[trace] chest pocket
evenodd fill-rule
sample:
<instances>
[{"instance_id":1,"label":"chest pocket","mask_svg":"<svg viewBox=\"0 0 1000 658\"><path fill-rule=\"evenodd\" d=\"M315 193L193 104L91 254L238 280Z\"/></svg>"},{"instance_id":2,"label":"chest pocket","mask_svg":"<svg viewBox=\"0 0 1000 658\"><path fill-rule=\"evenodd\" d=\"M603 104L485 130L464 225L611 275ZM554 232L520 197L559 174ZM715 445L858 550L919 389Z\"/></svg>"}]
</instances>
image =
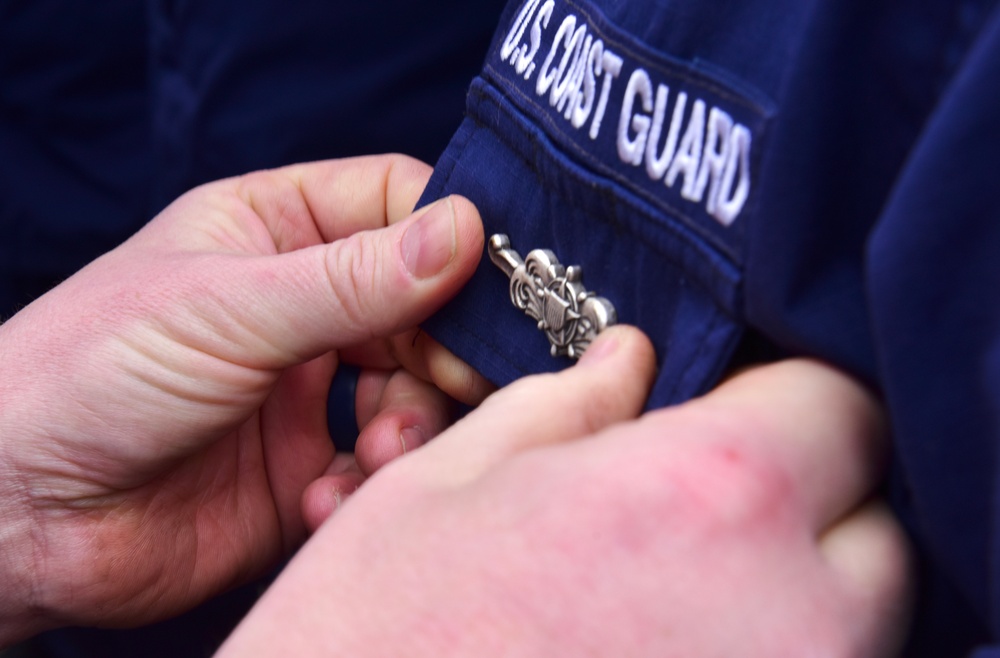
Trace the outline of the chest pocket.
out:
<instances>
[{"instance_id":1,"label":"chest pocket","mask_svg":"<svg viewBox=\"0 0 1000 658\"><path fill-rule=\"evenodd\" d=\"M565 266L579 266L583 287L613 304L619 322L636 325L651 336L661 367L649 404L659 406L686 400L714 383L730 359L743 331L741 308L744 227L753 208L756 152L768 112L710 75L649 48L612 24L592 4L562 0L528 0L508 7L483 69L469 91L466 118L438 163L422 203L456 192L471 199L481 211L487 234L509 235L510 247L523 255L535 249L547 250ZM509 278L486 256L464 292L424 326L429 333L500 386L526 374L560 369L573 363L567 356L553 356L550 342L534 320L510 303ZM566 312L549 304L549 324L565 324Z\"/></svg>"}]
</instances>

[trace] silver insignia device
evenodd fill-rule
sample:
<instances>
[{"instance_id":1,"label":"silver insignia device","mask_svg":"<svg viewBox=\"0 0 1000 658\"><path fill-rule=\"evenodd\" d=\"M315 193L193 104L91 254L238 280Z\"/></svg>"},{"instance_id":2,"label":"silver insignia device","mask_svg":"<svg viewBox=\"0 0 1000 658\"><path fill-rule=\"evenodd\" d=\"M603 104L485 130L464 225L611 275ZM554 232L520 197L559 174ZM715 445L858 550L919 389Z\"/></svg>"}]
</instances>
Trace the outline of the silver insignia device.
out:
<instances>
[{"instance_id":1,"label":"silver insignia device","mask_svg":"<svg viewBox=\"0 0 1000 658\"><path fill-rule=\"evenodd\" d=\"M488 249L490 258L510 279L509 293L512 303L536 321L539 329L544 331L550 342L552 356L565 355L573 359L578 359L601 331L617 322L617 314L612 304L606 299L586 290L582 283L582 268L578 266L563 267L552 251L541 249L532 250L523 261L517 252L511 249L508 235L496 234L490 238Z\"/></svg>"}]
</instances>

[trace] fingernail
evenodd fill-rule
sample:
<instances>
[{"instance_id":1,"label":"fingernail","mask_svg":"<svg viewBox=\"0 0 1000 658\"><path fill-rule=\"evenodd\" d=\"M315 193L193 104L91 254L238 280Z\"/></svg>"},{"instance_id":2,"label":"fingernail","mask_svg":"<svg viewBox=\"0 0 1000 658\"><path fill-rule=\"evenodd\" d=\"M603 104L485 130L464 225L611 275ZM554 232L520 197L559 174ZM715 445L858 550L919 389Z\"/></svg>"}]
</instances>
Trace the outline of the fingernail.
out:
<instances>
[{"instance_id":1,"label":"fingernail","mask_svg":"<svg viewBox=\"0 0 1000 658\"><path fill-rule=\"evenodd\" d=\"M422 429L414 426L402 429L400 433L400 440L403 454L419 447L426 442L426 436Z\"/></svg>"},{"instance_id":2,"label":"fingernail","mask_svg":"<svg viewBox=\"0 0 1000 658\"><path fill-rule=\"evenodd\" d=\"M577 364L581 365L591 365L599 363L615 353L618 349L620 345L620 338L611 331L600 336L590 346L589 345Z\"/></svg>"},{"instance_id":3,"label":"fingernail","mask_svg":"<svg viewBox=\"0 0 1000 658\"><path fill-rule=\"evenodd\" d=\"M401 240L401 253L407 270L417 279L424 279L435 275L445 268L455 255L456 247L455 213L451 198L449 197L437 202L427 209L419 219L408 227Z\"/></svg>"}]
</instances>

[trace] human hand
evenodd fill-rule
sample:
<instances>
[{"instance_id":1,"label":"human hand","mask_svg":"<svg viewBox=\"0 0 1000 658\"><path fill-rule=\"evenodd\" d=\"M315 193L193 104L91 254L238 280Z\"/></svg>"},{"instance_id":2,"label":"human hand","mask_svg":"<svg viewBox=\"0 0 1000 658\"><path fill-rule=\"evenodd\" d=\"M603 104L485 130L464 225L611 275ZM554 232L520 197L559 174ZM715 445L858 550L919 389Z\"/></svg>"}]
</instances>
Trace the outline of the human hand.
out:
<instances>
[{"instance_id":1,"label":"human hand","mask_svg":"<svg viewBox=\"0 0 1000 658\"><path fill-rule=\"evenodd\" d=\"M906 618L908 560L905 539L885 509L865 501L879 478L886 448L879 408L871 396L844 375L813 361L789 361L744 372L701 399L631 420L640 412L654 369L650 345L636 331L618 327L605 333L574 367L560 374L526 378L500 391L433 442L383 468L312 537L226 643L218 656L322 655L411 656L639 656L718 657L889 656L897 646Z\"/></svg>"},{"instance_id":2,"label":"human hand","mask_svg":"<svg viewBox=\"0 0 1000 658\"><path fill-rule=\"evenodd\" d=\"M473 206L455 197L408 216L431 172L428 166L396 155L310 164L258 173L205 185L180 198L120 248L110 252L0 326L0 544L0 643L60 624L130 625L165 617L262 571L299 543L306 533L299 502L306 485L321 476L335 457L326 427L325 396L343 346L364 354L364 344L411 328L453 294L473 271L483 248L482 228ZM347 473L344 487L357 484Z\"/></svg>"},{"instance_id":3,"label":"human hand","mask_svg":"<svg viewBox=\"0 0 1000 658\"><path fill-rule=\"evenodd\" d=\"M458 411L457 402L472 406L479 404L497 388L475 370L421 330L416 327L401 333L340 352L345 362L370 364L357 377L355 396L355 416L359 429L354 454L338 456L325 473L308 487L303 497L303 514L308 527L312 532L338 507L349 487L344 475L355 474L357 484L394 459L419 447L451 425Z\"/></svg>"},{"instance_id":4,"label":"human hand","mask_svg":"<svg viewBox=\"0 0 1000 658\"><path fill-rule=\"evenodd\" d=\"M365 363L373 366L361 371L357 381L355 412L360 431L356 445L357 467L367 477L393 459L422 445L448 427L454 421L455 401L468 406L477 406L497 388L471 366L460 359L417 326L386 339L343 351L343 357L346 361ZM315 521L321 521L326 517L317 513ZM327 489L326 482L316 482Z\"/></svg>"}]
</instances>

